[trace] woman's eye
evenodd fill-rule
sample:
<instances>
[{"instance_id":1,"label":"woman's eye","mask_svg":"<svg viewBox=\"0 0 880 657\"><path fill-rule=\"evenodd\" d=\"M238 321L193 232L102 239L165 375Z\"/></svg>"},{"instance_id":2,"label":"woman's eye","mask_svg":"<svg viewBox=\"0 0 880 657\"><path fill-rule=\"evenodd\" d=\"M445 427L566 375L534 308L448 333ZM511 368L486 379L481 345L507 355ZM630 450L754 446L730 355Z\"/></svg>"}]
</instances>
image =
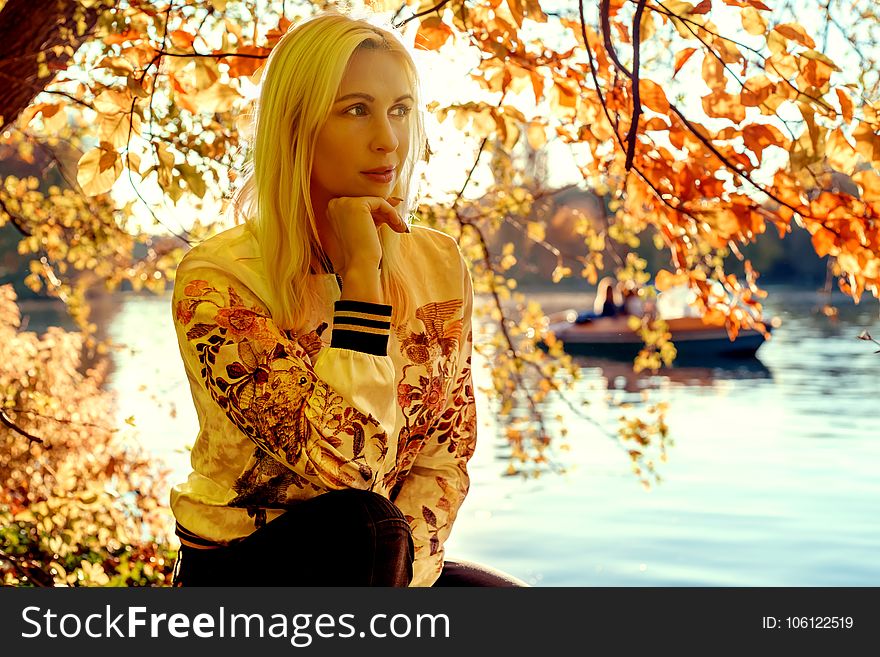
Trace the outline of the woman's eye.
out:
<instances>
[{"instance_id":1,"label":"woman's eye","mask_svg":"<svg viewBox=\"0 0 880 657\"><path fill-rule=\"evenodd\" d=\"M347 109L345 113L355 116L365 116L367 113L366 106L359 104ZM392 111L396 117L405 117L411 110L411 108L406 106L397 106Z\"/></svg>"},{"instance_id":2,"label":"woman's eye","mask_svg":"<svg viewBox=\"0 0 880 657\"><path fill-rule=\"evenodd\" d=\"M396 115L402 117L408 115L411 110L411 108L406 106L397 106L394 111L400 111L398 112L400 113Z\"/></svg>"}]
</instances>

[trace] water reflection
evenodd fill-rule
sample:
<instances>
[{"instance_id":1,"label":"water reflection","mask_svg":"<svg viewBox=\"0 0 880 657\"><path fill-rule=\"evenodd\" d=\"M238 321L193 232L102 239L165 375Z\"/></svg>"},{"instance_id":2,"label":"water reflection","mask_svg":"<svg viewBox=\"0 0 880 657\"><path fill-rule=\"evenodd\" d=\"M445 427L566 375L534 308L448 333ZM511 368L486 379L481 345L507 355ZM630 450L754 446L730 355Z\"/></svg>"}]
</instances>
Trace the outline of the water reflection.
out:
<instances>
[{"instance_id":1,"label":"water reflection","mask_svg":"<svg viewBox=\"0 0 880 657\"><path fill-rule=\"evenodd\" d=\"M607 388L635 392L658 387L661 381L685 386L710 387L720 381L736 379L741 380L774 379L771 370L758 358L753 356L748 358L724 358L676 359L672 367L663 367L655 373L646 372L638 373L634 372L632 362L605 358L575 357L574 362L578 364L585 373L597 374L604 378Z\"/></svg>"}]
</instances>

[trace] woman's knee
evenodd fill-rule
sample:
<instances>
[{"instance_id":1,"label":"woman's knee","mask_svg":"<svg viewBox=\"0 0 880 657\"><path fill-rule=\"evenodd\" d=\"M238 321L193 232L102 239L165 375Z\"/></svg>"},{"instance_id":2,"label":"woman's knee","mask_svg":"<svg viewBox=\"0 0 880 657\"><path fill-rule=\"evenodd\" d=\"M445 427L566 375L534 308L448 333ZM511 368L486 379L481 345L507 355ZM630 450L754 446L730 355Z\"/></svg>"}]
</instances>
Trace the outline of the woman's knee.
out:
<instances>
[{"instance_id":1,"label":"woman's knee","mask_svg":"<svg viewBox=\"0 0 880 657\"><path fill-rule=\"evenodd\" d=\"M357 568L367 577L365 584L375 586L407 586L412 576L412 564L414 553L411 530L402 512L393 502L375 492L353 489L347 489L323 494L325 501L345 538L345 549L348 554L358 556L351 559L352 563L361 562Z\"/></svg>"},{"instance_id":2,"label":"woman's knee","mask_svg":"<svg viewBox=\"0 0 880 657\"><path fill-rule=\"evenodd\" d=\"M393 502L379 494L372 491L356 489L345 489L327 492L318 498L334 508L334 514L339 518L350 517L354 522L375 523L398 520L406 522L402 512Z\"/></svg>"}]
</instances>

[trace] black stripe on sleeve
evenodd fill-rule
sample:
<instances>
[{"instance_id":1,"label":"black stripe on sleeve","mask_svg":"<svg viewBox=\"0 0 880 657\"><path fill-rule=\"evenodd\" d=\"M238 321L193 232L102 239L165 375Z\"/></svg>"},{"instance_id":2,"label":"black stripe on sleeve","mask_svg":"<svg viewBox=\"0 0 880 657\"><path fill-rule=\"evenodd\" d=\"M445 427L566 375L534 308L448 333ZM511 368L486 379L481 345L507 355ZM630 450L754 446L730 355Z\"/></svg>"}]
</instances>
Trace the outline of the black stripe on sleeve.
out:
<instances>
[{"instance_id":1,"label":"black stripe on sleeve","mask_svg":"<svg viewBox=\"0 0 880 657\"><path fill-rule=\"evenodd\" d=\"M330 347L346 349L386 357L390 330L390 323L392 307L390 305L350 300L338 300L334 306L334 324Z\"/></svg>"}]
</instances>

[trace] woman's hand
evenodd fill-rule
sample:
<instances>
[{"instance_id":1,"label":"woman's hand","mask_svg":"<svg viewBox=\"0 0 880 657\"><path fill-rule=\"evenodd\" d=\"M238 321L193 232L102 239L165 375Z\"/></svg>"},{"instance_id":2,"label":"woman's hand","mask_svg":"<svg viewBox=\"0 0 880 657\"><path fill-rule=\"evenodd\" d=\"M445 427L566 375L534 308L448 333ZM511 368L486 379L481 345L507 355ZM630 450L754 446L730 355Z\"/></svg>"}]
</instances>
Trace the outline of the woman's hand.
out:
<instances>
[{"instance_id":1,"label":"woman's hand","mask_svg":"<svg viewBox=\"0 0 880 657\"><path fill-rule=\"evenodd\" d=\"M382 256L381 245L378 234L378 229L381 224L386 224L393 230L400 233L410 232L408 227L395 208L402 200L395 197L387 199L374 196L362 197L338 197L330 200L327 207L326 215L329 227L333 232L337 249L335 257L342 262L333 262L334 267L343 277L352 272L377 272Z\"/></svg>"},{"instance_id":2,"label":"woman's hand","mask_svg":"<svg viewBox=\"0 0 880 657\"><path fill-rule=\"evenodd\" d=\"M327 207L326 216L330 229L333 233L336 248L331 256L334 268L342 278L342 298L377 303L385 303L379 273L382 251L378 233L379 226L384 223L397 232L409 232L408 227L395 208L402 200L394 197L386 200L380 197L362 197L338 197L330 200Z\"/></svg>"}]
</instances>

